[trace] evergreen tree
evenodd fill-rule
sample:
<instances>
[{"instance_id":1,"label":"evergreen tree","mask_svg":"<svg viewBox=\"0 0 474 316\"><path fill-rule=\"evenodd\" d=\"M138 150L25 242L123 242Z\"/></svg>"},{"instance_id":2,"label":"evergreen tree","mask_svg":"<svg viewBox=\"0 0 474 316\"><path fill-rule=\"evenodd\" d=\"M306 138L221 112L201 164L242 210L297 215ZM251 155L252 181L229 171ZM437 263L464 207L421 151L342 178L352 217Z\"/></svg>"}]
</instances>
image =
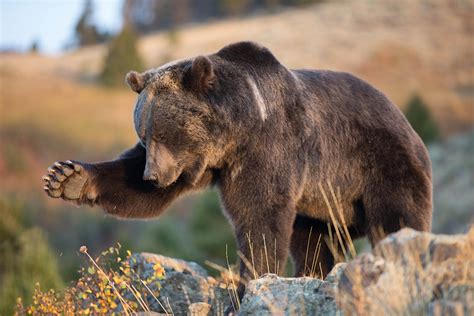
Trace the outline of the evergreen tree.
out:
<instances>
[{"instance_id":1,"label":"evergreen tree","mask_svg":"<svg viewBox=\"0 0 474 316\"><path fill-rule=\"evenodd\" d=\"M428 108L422 99L418 95L414 95L410 100L406 108L405 114L408 120L414 129L419 135L426 144L433 142L439 139L439 131L435 121L434 121Z\"/></svg>"},{"instance_id":2,"label":"evergreen tree","mask_svg":"<svg viewBox=\"0 0 474 316\"><path fill-rule=\"evenodd\" d=\"M36 38L31 44L29 50L30 53L34 53L34 54L38 53L39 49L39 42Z\"/></svg>"},{"instance_id":3,"label":"evergreen tree","mask_svg":"<svg viewBox=\"0 0 474 316\"><path fill-rule=\"evenodd\" d=\"M248 0L219 0L219 5L221 10L227 15L237 15L241 14L245 12L249 9L250 1Z\"/></svg>"},{"instance_id":4,"label":"evergreen tree","mask_svg":"<svg viewBox=\"0 0 474 316\"><path fill-rule=\"evenodd\" d=\"M100 78L102 83L107 86L119 86L123 85L125 76L128 71L133 70L140 71L144 69L142 60L137 49L137 36L133 29L129 24L125 24L121 32L111 41Z\"/></svg>"},{"instance_id":5,"label":"evergreen tree","mask_svg":"<svg viewBox=\"0 0 474 316\"><path fill-rule=\"evenodd\" d=\"M96 26L92 22L93 11L93 7L92 0L85 0L84 9L76 25L75 30L76 37L78 46L82 47L83 46L91 45L99 43L104 40L103 35L99 33Z\"/></svg>"}]
</instances>

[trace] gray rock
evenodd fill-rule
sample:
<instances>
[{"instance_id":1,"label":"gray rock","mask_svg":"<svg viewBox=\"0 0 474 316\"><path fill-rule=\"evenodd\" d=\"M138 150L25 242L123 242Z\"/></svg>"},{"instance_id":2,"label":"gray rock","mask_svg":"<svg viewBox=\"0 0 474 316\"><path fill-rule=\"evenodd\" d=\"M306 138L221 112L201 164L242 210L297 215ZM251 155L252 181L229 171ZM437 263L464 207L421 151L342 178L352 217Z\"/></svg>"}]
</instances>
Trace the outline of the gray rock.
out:
<instances>
[{"instance_id":1,"label":"gray rock","mask_svg":"<svg viewBox=\"0 0 474 316\"><path fill-rule=\"evenodd\" d=\"M266 274L260 278L249 282L242 302L240 308L238 315L324 315L336 315L336 308L332 288L329 283L318 279L306 277L302 278L282 278L272 274Z\"/></svg>"},{"instance_id":2,"label":"gray rock","mask_svg":"<svg viewBox=\"0 0 474 316\"><path fill-rule=\"evenodd\" d=\"M436 235L429 233L418 232L410 229L404 229L387 237L376 246L372 253L363 254L351 261L343 271L337 285L336 293L338 307L349 315L397 315L401 314L460 315L473 315L474 281L474 228L466 235Z\"/></svg>"},{"instance_id":3,"label":"gray rock","mask_svg":"<svg viewBox=\"0 0 474 316\"><path fill-rule=\"evenodd\" d=\"M165 269L165 278L159 281L160 286L158 299L159 303L154 299L149 299L148 303L152 311L163 313L168 313L178 315L187 315L189 312L193 315L209 315L222 314L222 310L230 303L229 295L226 289L222 287L220 283L213 278L208 276L207 271L196 263L149 253L143 253L139 254L133 254L136 264L140 266L140 274L145 275L152 268L154 264L158 263Z\"/></svg>"},{"instance_id":4,"label":"gray rock","mask_svg":"<svg viewBox=\"0 0 474 316\"><path fill-rule=\"evenodd\" d=\"M335 283L337 283L339 280L342 274L346 268L347 267L347 263L345 262L340 262L339 264L338 262L328 274L325 279L326 282Z\"/></svg>"},{"instance_id":5,"label":"gray rock","mask_svg":"<svg viewBox=\"0 0 474 316\"><path fill-rule=\"evenodd\" d=\"M194 303L190 305L189 306L189 312L190 316L204 316L209 314L212 306L210 304L204 303L200 302L202 303Z\"/></svg>"}]
</instances>

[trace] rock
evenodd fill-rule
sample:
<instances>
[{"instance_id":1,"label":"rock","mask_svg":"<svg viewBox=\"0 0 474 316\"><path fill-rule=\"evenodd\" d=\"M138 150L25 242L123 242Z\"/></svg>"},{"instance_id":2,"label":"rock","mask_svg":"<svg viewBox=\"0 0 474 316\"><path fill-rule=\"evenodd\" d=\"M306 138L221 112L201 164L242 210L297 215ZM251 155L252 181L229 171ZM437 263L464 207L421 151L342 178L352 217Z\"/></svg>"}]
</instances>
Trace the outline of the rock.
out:
<instances>
[{"instance_id":1,"label":"rock","mask_svg":"<svg viewBox=\"0 0 474 316\"><path fill-rule=\"evenodd\" d=\"M151 310L161 313L168 313L178 315L185 315L189 312L193 315L208 315L221 314L221 312L230 302L229 296L226 288L219 282L213 278L208 276L207 271L196 263L148 253L143 253L132 255L139 267L140 274L145 275L151 268L154 264L158 263L165 269L165 278L159 281L160 285L158 298L159 303L154 299L149 299L148 303Z\"/></svg>"},{"instance_id":2,"label":"rock","mask_svg":"<svg viewBox=\"0 0 474 316\"><path fill-rule=\"evenodd\" d=\"M282 278L272 274L267 274L260 278L249 282L242 302L240 308L238 315L316 315L336 315L336 306L333 294L328 282L313 278L306 277L302 278Z\"/></svg>"},{"instance_id":3,"label":"rock","mask_svg":"<svg viewBox=\"0 0 474 316\"><path fill-rule=\"evenodd\" d=\"M347 263L345 262L340 262L339 264L338 262L328 274L325 279L326 282L335 283L337 283L339 280L343 272L346 268L347 267Z\"/></svg>"},{"instance_id":4,"label":"rock","mask_svg":"<svg viewBox=\"0 0 474 316\"><path fill-rule=\"evenodd\" d=\"M324 280L306 277L302 278L285 278L271 274L267 274L258 279L249 281L238 315L397 315L474 315L474 227L466 235L438 235L406 229L386 237L369 253L361 254L350 262L337 264ZM140 266L139 273L145 275L158 262L165 268L165 279L160 280L159 299L165 307L158 306L157 302L147 301L152 310L159 313L172 312L176 315L221 315L230 303L229 292L222 284L207 275L206 271L195 263L145 253L134 255L136 264Z\"/></svg>"},{"instance_id":5,"label":"rock","mask_svg":"<svg viewBox=\"0 0 474 316\"><path fill-rule=\"evenodd\" d=\"M425 314L428 310L430 315L456 315L460 314L473 315L474 308L474 228L466 235L454 235L450 236L419 232L409 229L404 229L394 234L390 235L379 243L371 253L363 254L347 264L337 284L336 294L338 307L346 314L353 315L412 314L420 313Z\"/></svg>"},{"instance_id":6,"label":"rock","mask_svg":"<svg viewBox=\"0 0 474 316\"><path fill-rule=\"evenodd\" d=\"M210 313L211 309L211 305L210 305L206 303L194 303L190 305L189 306L189 314L192 316L202 316L207 315Z\"/></svg>"},{"instance_id":7,"label":"rock","mask_svg":"<svg viewBox=\"0 0 474 316\"><path fill-rule=\"evenodd\" d=\"M446 315L455 316L462 316L464 315L463 306L461 303L457 302L453 302L442 300L438 300L433 302L429 303L428 308L428 315L433 316L442 316Z\"/></svg>"},{"instance_id":8,"label":"rock","mask_svg":"<svg viewBox=\"0 0 474 316\"><path fill-rule=\"evenodd\" d=\"M194 276L200 276L205 278L209 276L206 270L195 262L190 262L179 259L176 259L156 254L146 253L142 253L139 255L148 262L153 263L160 263L162 267L164 267L165 271L180 272L186 274L191 274Z\"/></svg>"}]
</instances>

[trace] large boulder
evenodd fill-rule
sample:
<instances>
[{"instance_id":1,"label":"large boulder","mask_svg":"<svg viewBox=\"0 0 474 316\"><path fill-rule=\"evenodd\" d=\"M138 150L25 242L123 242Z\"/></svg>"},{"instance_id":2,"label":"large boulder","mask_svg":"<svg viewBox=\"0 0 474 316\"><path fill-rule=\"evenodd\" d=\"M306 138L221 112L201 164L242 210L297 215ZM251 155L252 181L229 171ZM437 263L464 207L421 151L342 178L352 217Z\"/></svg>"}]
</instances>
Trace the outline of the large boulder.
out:
<instances>
[{"instance_id":1,"label":"large boulder","mask_svg":"<svg viewBox=\"0 0 474 316\"><path fill-rule=\"evenodd\" d=\"M337 304L347 315L409 315L416 314L445 315L474 315L474 228L467 235L436 235L429 233L423 233L408 229L403 229L397 233L390 235L379 243L371 253L363 254L348 263L341 275L337 287Z\"/></svg>"}]
</instances>

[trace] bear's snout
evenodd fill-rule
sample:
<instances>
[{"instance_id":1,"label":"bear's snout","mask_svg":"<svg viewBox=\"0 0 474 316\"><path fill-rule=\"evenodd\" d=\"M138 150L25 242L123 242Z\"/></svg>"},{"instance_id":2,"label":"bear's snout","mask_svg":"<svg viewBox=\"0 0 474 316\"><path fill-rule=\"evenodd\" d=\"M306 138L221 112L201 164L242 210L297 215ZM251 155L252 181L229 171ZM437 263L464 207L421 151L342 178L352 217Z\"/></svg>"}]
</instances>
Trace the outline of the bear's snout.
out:
<instances>
[{"instance_id":1,"label":"bear's snout","mask_svg":"<svg viewBox=\"0 0 474 316\"><path fill-rule=\"evenodd\" d=\"M143 180L148 181L157 181L157 175L150 170L150 168L145 167L145 170L143 176ZM148 164L147 165L148 167Z\"/></svg>"},{"instance_id":2,"label":"bear's snout","mask_svg":"<svg viewBox=\"0 0 474 316\"><path fill-rule=\"evenodd\" d=\"M156 145L152 143L148 146L147 150L147 154L146 163L143 175L143 180L148 181L152 181L160 187L165 187L173 183L179 177L179 173L177 169L178 164L169 150L164 145L160 144Z\"/></svg>"}]
</instances>

